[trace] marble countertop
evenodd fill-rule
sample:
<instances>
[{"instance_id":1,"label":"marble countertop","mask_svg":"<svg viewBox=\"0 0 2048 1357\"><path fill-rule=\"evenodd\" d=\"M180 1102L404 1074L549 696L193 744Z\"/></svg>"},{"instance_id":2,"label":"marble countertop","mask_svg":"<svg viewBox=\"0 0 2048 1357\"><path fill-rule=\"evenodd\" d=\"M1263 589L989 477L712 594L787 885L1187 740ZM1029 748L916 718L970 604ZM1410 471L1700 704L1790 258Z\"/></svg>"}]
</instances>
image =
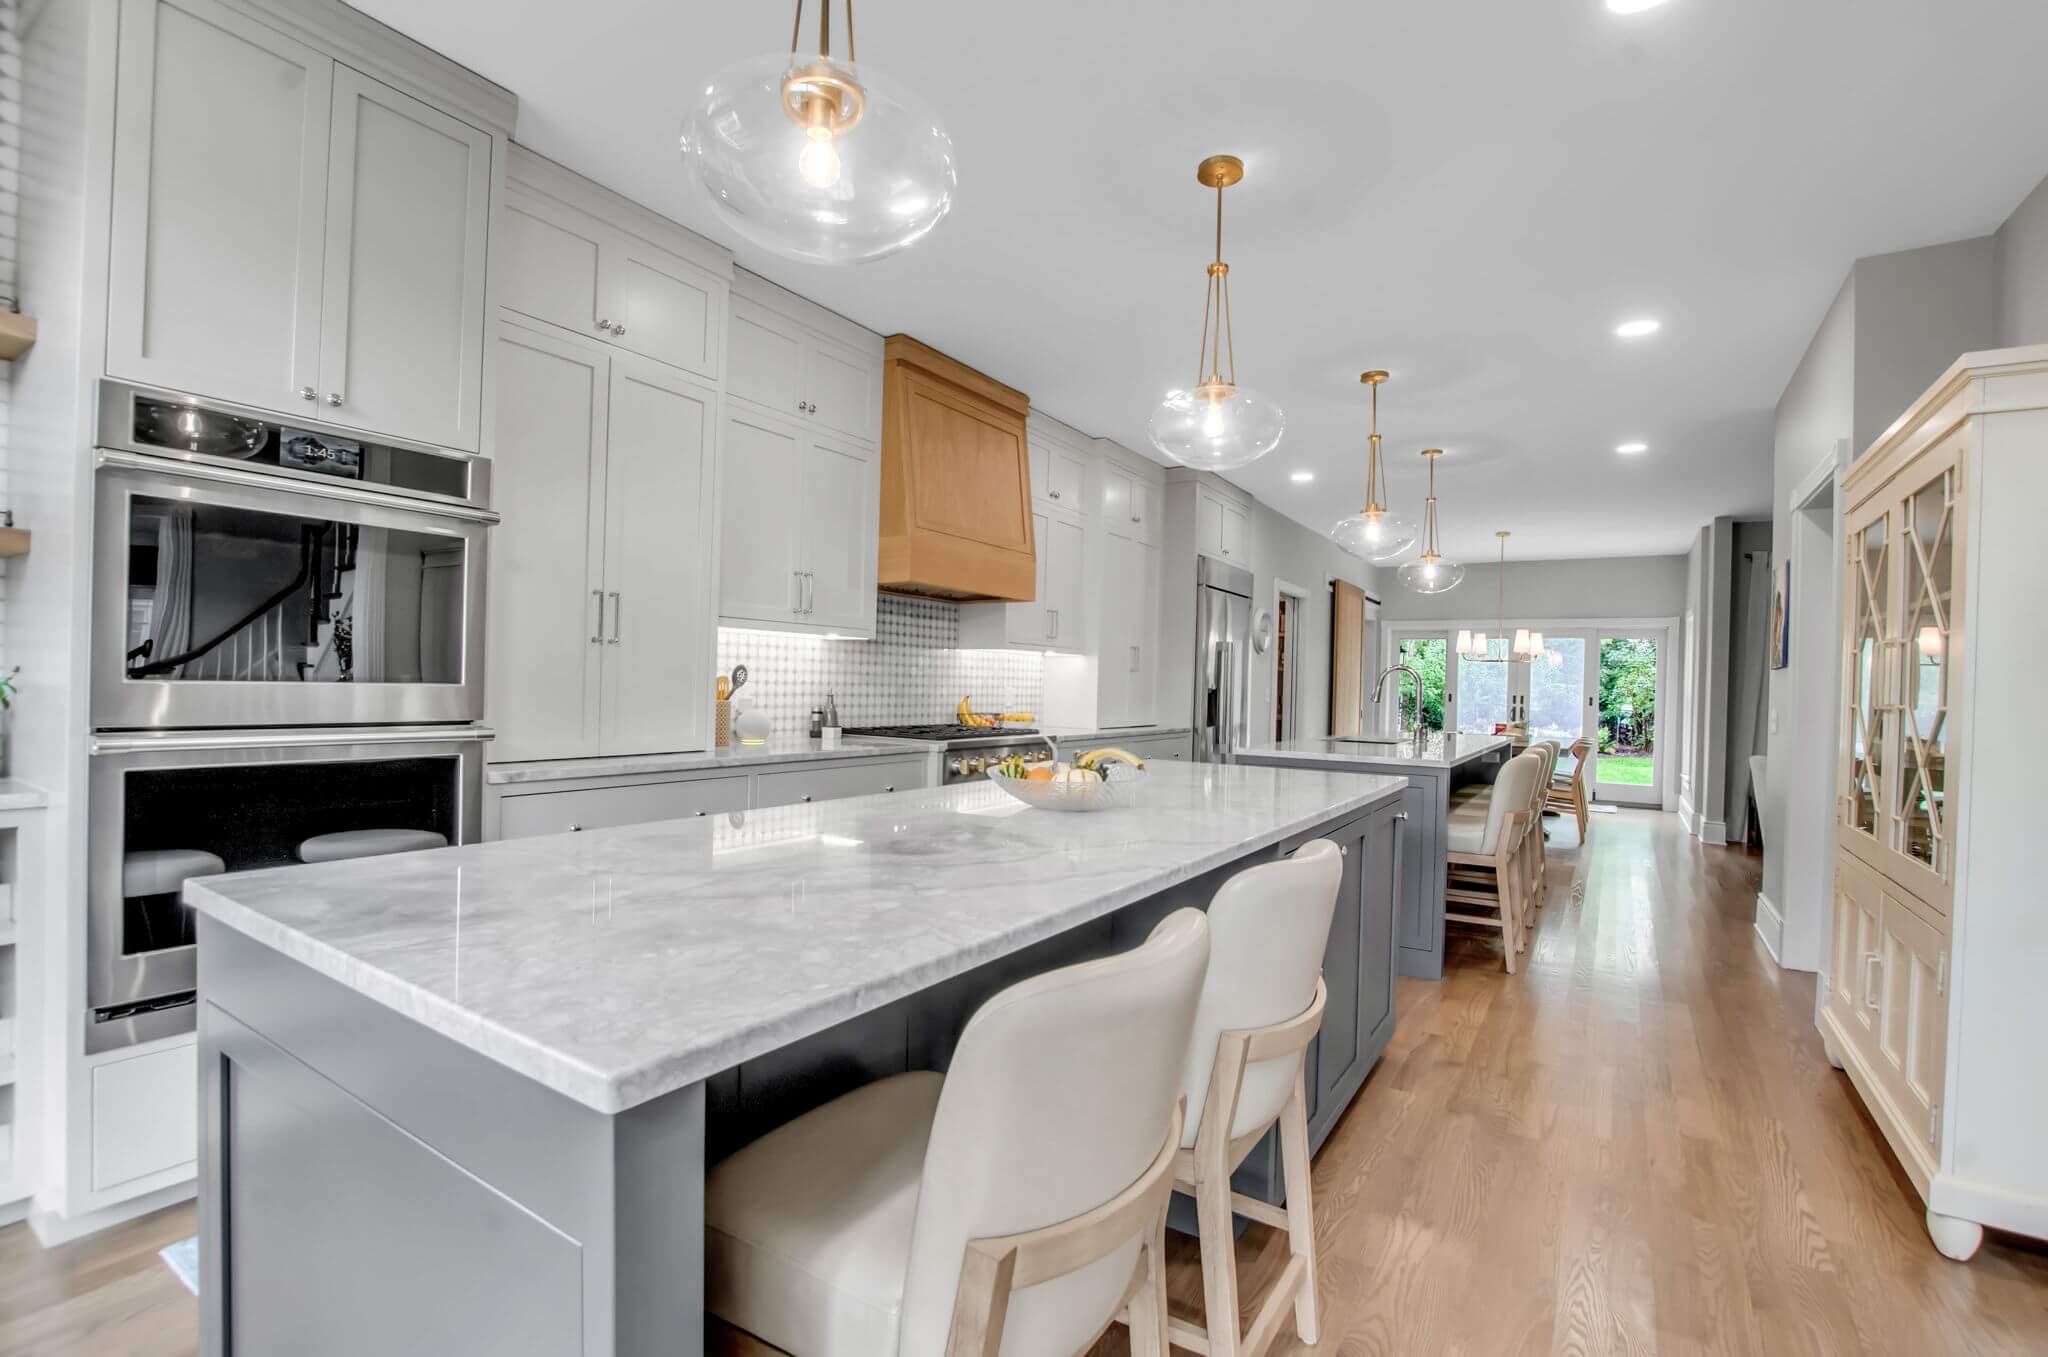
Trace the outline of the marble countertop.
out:
<instances>
[{"instance_id":1,"label":"marble countertop","mask_svg":"<svg viewBox=\"0 0 2048 1357\"><path fill-rule=\"evenodd\" d=\"M41 788L14 778L0 778L0 811L39 809L47 805L47 795Z\"/></svg>"},{"instance_id":2,"label":"marble countertop","mask_svg":"<svg viewBox=\"0 0 2048 1357\"><path fill-rule=\"evenodd\" d=\"M189 881L184 898L203 914L556 1091L602 1112L616 1113L1132 903L1293 834L1399 795L1403 779L1344 772L1169 763L1156 766L1139 807L1073 815L1029 809L989 782L340 862L244 872Z\"/></svg>"},{"instance_id":3,"label":"marble countertop","mask_svg":"<svg viewBox=\"0 0 2048 1357\"><path fill-rule=\"evenodd\" d=\"M728 748L686 753L594 758L495 764L486 768L485 781L492 784L512 784L680 772L738 769L777 763L914 756L928 752L929 746L906 742L846 740L835 750L823 750L817 741L804 736L782 736L756 747L736 744Z\"/></svg>"},{"instance_id":4,"label":"marble countertop","mask_svg":"<svg viewBox=\"0 0 2048 1357\"><path fill-rule=\"evenodd\" d=\"M1427 731L1390 743L1366 743L1326 737L1310 737L1244 747L1236 752L1239 759L1257 762L1263 757L1321 761L1333 766L1454 768L1496 750L1507 750L1513 742L1506 736Z\"/></svg>"}]
</instances>

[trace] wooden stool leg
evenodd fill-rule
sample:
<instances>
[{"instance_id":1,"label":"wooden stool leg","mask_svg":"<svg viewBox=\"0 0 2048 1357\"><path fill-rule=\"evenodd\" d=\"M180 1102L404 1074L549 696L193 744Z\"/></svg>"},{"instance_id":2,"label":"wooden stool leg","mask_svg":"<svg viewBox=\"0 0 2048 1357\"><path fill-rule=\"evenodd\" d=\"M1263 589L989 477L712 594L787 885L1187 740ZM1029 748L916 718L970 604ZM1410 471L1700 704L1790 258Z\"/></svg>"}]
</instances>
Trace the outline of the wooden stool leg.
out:
<instances>
[{"instance_id":1,"label":"wooden stool leg","mask_svg":"<svg viewBox=\"0 0 2048 1357\"><path fill-rule=\"evenodd\" d=\"M1143 1278L1138 1293L1130 1300L1127 1313L1132 1357L1169 1357L1167 1289L1164 1266L1166 1214L1163 1208L1153 1229L1142 1246L1140 1262Z\"/></svg>"},{"instance_id":2,"label":"wooden stool leg","mask_svg":"<svg viewBox=\"0 0 2048 1357\"><path fill-rule=\"evenodd\" d=\"M1292 1095L1281 1115L1279 1126L1290 1250L1304 1260L1306 1270L1294 1303L1297 1334L1302 1343L1313 1347L1319 1340L1318 1281L1313 1215L1310 1150L1306 1120L1305 1079L1299 1070Z\"/></svg>"},{"instance_id":3,"label":"wooden stool leg","mask_svg":"<svg viewBox=\"0 0 2048 1357\"><path fill-rule=\"evenodd\" d=\"M1228 1173L1205 1172L1196 1186L1198 1224L1209 1354L1213 1357L1239 1357L1240 1339L1234 1224Z\"/></svg>"},{"instance_id":4,"label":"wooden stool leg","mask_svg":"<svg viewBox=\"0 0 2048 1357\"><path fill-rule=\"evenodd\" d=\"M1500 904L1505 970L1511 976L1518 970L1516 940L1519 930L1519 894L1515 854L1511 852L1496 865L1496 883Z\"/></svg>"}]
</instances>

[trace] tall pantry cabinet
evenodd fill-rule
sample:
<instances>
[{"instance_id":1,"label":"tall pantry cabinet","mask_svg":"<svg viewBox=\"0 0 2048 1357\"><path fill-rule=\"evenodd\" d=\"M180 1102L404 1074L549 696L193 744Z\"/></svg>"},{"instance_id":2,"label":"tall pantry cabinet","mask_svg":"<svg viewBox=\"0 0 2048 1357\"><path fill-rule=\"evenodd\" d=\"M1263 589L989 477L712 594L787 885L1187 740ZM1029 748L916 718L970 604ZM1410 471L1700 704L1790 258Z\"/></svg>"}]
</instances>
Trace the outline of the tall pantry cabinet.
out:
<instances>
[{"instance_id":1,"label":"tall pantry cabinet","mask_svg":"<svg viewBox=\"0 0 2048 1357\"><path fill-rule=\"evenodd\" d=\"M504 518L495 530L489 595L487 704L498 762L697 750L709 745L708 677L714 665L720 391L730 266L721 251L528 152L514 147L500 233L510 260L496 331L497 399L492 443L494 501Z\"/></svg>"},{"instance_id":2,"label":"tall pantry cabinet","mask_svg":"<svg viewBox=\"0 0 2048 1357\"><path fill-rule=\"evenodd\" d=\"M1834 884L1820 1025L1830 1061L1845 1070L1927 1206L1927 1225L1937 1248L1954 1259L1971 1257L1986 1225L2048 1239L2048 1050L2040 1043L2034 1001L2048 953L2037 741L2028 734L2048 661L2040 598L2048 588L2048 559L2040 550L2043 506L2048 506L2048 346L1965 354L1843 477L1843 668Z\"/></svg>"}]
</instances>

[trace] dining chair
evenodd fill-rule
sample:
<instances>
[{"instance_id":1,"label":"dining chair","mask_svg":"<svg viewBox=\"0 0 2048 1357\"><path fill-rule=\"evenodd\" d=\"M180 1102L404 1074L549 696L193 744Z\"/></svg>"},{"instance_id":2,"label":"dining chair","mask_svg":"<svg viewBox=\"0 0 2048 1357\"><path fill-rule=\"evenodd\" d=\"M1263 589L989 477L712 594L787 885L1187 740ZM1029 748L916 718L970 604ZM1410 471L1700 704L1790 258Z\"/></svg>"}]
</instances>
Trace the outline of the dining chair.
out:
<instances>
[{"instance_id":1,"label":"dining chair","mask_svg":"<svg viewBox=\"0 0 2048 1357\"><path fill-rule=\"evenodd\" d=\"M1210 905L1211 956L1182 1076L1182 1096L1193 1111L1174 1161L1174 1186L1196 1200L1206 1325L1169 1320L1169 1338L1178 1345L1216 1357L1258 1357L1272 1345L1290 1309L1299 1341L1312 1347L1318 1340L1318 1294L1305 1076L1305 1051L1320 1029L1327 997L1321 973L1343 872L1343 849L1329 840L1313 840L1286 859L1238 872L1217 891ZM1286 1232L1290 1257L1247 1327L1241 1330L1234 1216L1241 1216ZM1232 1192L1231 1175L1274 1125L1278 1125L1285 1207Z\"/></svg>"},{"instance_id":2,"label":"dining chair","mask_svg":"<svg viewBox=\"0 0 2048 1357\"><path fill-rule=\"evenodd\" d=\"M1542 756L1529 750L1507 761L1490 787L1453 801L1446 819L1447 864L1446 921L1500 932L1503 940L1505 968L1510 975L1518 970L1517 955L1526 944L1528 879L1526 835L1534 818L1532 807Z\"/></svg>"},{"instance_id":3,"label":"dining chair","mask_svg":"<svg viewBox=\"0 0 2048 1357\"><path fill-rule=\"evenodd\" d=\"M1034 976L994 995L967 1023L945 1075L923 1070L884 1078L814 1109L742 1149L712 1169L705 1182L706 1307L712 1314L797 1357L1066 1357L1085 1350L1119 1317L1130 1325L1133 1353L1167 1357L1164 1236L1174 1160L1185 1138L1181 1074L1210 956L1208 923L1200 910L1169 914L1135 950Z\"/></svg>"},{"instance_id":4,"label":"dining chair","mask_svg":"<svg viewBox=\"0 0 2048 1357\"><path fill-rule=\"evenodd\" d=\"M1565 784L1561 787L1555 775L1545 784L1546 804L1549 809L1572 812L1576 821L1581 842L1585 839L1588 823L1586 792L1586 782L1593 743L1590 738L1582 737L1570 746L1569 751L1576 763Z\"/></svg>"}]
</instances>

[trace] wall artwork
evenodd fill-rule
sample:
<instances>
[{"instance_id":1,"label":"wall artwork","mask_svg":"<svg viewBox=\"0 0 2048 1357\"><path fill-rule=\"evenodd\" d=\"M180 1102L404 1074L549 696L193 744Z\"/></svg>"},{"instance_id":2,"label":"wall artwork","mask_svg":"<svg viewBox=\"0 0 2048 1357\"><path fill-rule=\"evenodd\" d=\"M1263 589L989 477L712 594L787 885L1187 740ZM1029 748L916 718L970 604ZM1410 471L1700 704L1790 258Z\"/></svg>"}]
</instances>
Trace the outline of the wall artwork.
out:
<instances>
[{"instance_id":1,"label":"wall artwork","mask_svg":"<svg viewBox=\"0 0 2048 1357\"><path fill-rule=\"evenodd\" d=\"M1790 617L1791 561L1789 555L1778 564L1775 574L1774 590L1770 619L1770 669L1781 670L1789 667L1790 653Z\"/></svg>"}]
</instances>

